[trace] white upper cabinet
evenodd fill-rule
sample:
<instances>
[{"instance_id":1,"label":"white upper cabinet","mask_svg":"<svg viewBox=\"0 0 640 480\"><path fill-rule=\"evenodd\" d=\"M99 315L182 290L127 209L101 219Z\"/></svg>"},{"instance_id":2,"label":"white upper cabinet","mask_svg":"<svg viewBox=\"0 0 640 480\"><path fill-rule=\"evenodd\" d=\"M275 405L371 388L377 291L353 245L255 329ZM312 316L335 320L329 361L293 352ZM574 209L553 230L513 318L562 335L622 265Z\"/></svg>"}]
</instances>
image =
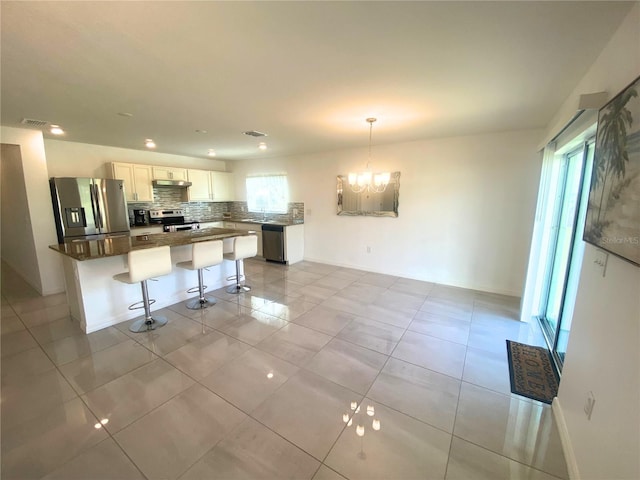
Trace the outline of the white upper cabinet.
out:
<instances>
[{"instance_id":1,"label":"white upper cabinet","mask_svg":"<svg viewBox=\"0 0 640 480\"><path fill-rule=\"evenodd\" d=\"M188 190L188 197L190 202L205 201L213 202L230 201L234 201L234 193L233 174L227 172L209 171L193 169L188 169L188 181L192 183Z\"/></svg>"},{"instance_id":2,"label":"white upper cabinet","mask_svg":"<svg viewBox=\"0 0 640 480\"><path fill-rule=\"evenodd\" d=\"M112 174L114 179L120 179L124 181L126 197L127 202L153 202L152 171L152 167L147 165L143 165L124 163L112 163Z\"/></svg>"},{"instance_id":3,"label":"white upper cabinet","mask_svg":"<svg viewBox=\"0 0 640 480\"><path fill-rule=\"evenodd\" d=\"M153 180L180 180L187 181L187 169L176 168L172 167L163 167L153 166Z\"/></svg>"},{"instance_id":4,"label":"white upper cabinet","mask_svg":"<svg viewBox=\"0 0 640 480\"><path fill-rule=\"evenodd\" d=\"M209 171L192 169L188 169L187 173L188 177L188 181L193 184L188 189L188 198L190 202L201 201L214 201L211 180L211 176Z\"/></svg>"},{"instance_id":5,"label":"white upper cabinet","mask_svg":"<svg viewBox=\"0 0 640 480\"><path fill-rule=\"evenodd\" d=\"M222 172L210 171L213 196L213 201L234 201L235 193L233 174L228 172Z\"/></svg>"},{"instance_id":6,"label":"white upper cabinet","mask_svg":"<svg viewBox=\"0 0 640 480\"><path fill-rule=\"evenodd\" d=\"M188 202L218 202L234 200L234 188L233 173L195 169L183 169L179 168L123 163L116 162L111 164L111 168L114 179L123 179L125 184L126 198L128 202L154 202L152 180L176 180L189 181L192 185L187 188Z\"/></svg>"}]
</instances>

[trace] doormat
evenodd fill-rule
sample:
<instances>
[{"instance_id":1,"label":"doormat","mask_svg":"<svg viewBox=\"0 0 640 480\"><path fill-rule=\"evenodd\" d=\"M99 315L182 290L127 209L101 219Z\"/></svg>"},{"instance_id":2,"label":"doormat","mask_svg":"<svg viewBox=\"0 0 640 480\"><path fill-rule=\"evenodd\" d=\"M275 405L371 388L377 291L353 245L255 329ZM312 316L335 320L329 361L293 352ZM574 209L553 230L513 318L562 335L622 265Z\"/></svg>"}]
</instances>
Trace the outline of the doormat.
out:
<instances>
[{"instance_id":1,"label":"doormat","mask_svg":"<svg viewBox=\"0 0 640 480\"><path fill-rule=\"evenodd\" d=\"M549 351L545 348L532 346L506 340L508 357L511 391L516 394L549 404L557 394L559 383L559 378L556 371Z\"/></svg>"}]
</instances>

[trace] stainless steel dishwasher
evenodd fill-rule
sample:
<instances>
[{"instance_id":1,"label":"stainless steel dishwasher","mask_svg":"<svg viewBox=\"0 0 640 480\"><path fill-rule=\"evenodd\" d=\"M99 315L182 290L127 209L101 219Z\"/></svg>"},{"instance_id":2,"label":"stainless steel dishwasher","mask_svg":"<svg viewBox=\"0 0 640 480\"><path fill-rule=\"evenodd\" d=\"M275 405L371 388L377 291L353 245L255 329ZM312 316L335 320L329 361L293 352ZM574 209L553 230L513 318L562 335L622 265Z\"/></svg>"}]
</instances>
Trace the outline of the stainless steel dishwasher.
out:
<instances>
[{"instance_id":1,"label":"stainless steel dishwasher","mask_svg":"<svg viewBox=\"0 0 640 480\"><path fill-rule=\"evenodd\" d=\"M284 226L280 225L264 224L262 226L263 258L268 261L282 263L286 263L284 252Z\"/></svg>"}]
</instances>

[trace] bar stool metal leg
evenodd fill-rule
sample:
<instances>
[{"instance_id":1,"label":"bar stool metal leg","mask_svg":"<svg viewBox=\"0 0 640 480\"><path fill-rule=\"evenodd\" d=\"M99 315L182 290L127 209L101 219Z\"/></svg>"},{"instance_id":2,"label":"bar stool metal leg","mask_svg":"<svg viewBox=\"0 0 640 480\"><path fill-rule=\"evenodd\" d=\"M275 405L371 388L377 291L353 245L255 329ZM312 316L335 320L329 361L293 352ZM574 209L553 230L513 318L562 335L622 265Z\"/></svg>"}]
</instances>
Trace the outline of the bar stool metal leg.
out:
<instances>
[{"instance_id":1,"label":"bar stool metal leg","mask_svg":"<svg viewBox=\"0 0 640 480\"><path fill-rule=\"evenodd\" d=\"M142 290L143 302L143 306L145 314L144 318L136 321L129 327L129 331L137 333L155 329L164 326L169 321L165 317L156 315L152 316L150 309L150 304L155 301L150 302L148 294L147 284L147 280L140 281Z\"/></svg>"},{"instance_id":2,"label":"bar stool metal leg","mask_svg":"<svg viewBox=\"0 0 640 480\"><path fill-rule=\"evenodd\" d=\"M213 305L217 302L213 297L205 295L205 291L206 287L203 281L203 269L199 268L198 270L198 285L197 290L199 294L199 297L190 301L185 304L188 309L194 310L198 310L207 308L212 305ZM194 293L195 289L191 290L186 291L189 293Z\"/></svg>"},{"instance_id":3,"label":"bar stool metal leg","mask_svg":"<svg viewBox=\"0 0 640 480\"><path fill-rule=\"evenodd\" d=\"M235 260L236 266L236 284L231 286L226 289L226 292L232 294L238 294L252 290L250 286L241 284L240 263L243 259Z\"/></svg>"}]
</instances>

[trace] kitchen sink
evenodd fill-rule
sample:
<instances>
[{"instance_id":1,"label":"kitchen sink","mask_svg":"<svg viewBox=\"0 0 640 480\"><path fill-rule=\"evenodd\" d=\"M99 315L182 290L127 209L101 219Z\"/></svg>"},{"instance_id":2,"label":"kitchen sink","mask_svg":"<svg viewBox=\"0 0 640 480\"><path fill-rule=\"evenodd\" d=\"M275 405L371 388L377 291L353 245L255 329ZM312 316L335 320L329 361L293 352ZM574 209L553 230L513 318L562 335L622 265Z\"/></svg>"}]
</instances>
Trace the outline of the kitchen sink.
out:
<instances>
[{"instance_id":1,"label":"kitchen sink","mask_svg":"<svg viewBox=\"0 0 640 480\"><path fill-rule=\"evenodd\" d=\"M249 222L262 224L266 224L279 223L275 220L265 220L247 219L241 219L240 222Z\"/></svg>"}]
</instances>

